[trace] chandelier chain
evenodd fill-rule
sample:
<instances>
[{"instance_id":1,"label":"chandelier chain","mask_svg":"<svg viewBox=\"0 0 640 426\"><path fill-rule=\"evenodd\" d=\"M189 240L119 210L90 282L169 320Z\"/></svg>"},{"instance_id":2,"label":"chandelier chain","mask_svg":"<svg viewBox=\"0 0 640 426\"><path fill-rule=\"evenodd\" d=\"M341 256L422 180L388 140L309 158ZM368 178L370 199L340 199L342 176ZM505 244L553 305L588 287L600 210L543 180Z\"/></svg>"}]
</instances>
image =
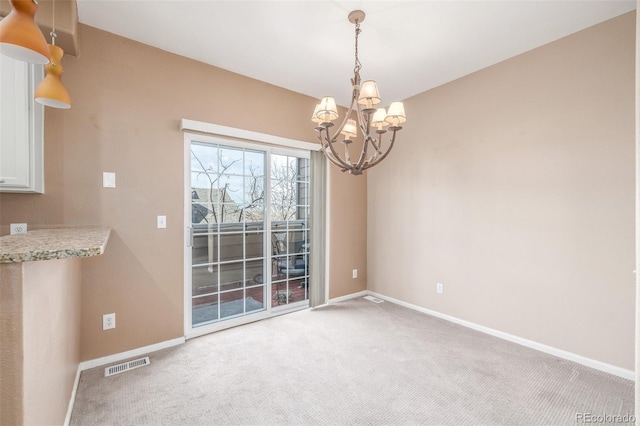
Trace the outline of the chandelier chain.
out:
<instances>
[{"instance_id":1,"label":"chandelier chain","mask_svg":"<svg viewBox=\"0 0 640 426\"><path fill-rule=\"evenodd\" d=\"M56 39L57 35L55 31L55 0L52 3L52 31L50 32L51 40L52 38L52 43L50 44L55 45L56 43Z\"/></svg>"},{"instance_id":2,"label":"chandelier chain","mask_svg":"<svg viewBox=\"0 0 640 426\"><path fill-rule=\"evenodd\" d=\"M354 73L359 76L359 71L361 70L362 66L362 65L359 60L358 53L358 37L361 31L359 22L357 21L356 20L355 29L355 60Z\"/></svg>"}]
</instances>

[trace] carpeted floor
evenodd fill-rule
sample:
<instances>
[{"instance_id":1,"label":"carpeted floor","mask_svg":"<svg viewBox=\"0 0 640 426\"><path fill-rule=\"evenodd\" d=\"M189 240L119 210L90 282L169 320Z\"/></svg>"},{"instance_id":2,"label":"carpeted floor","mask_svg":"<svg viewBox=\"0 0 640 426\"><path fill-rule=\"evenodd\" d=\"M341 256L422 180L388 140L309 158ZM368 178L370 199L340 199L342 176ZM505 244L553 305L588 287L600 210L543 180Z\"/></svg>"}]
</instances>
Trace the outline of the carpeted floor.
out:
<instances>
[{"instance_id":1,"label":"carpeted floor","mask_svg":"<svg viewBox=\"0 0 640 426\"><path fill-rule=\"evenodd\" d=\"M633 416L634 387L632 382L490 336L387 302L376 304L360 298L312 310L301 311L194 339L183 345L150 354L151 365L107 378L103 377L104 367L82 372L71 425L317 425L385 425L390 424L451 425L543 425L580 424L577 415L606 416Z\"/></svg>"}]
</instances>

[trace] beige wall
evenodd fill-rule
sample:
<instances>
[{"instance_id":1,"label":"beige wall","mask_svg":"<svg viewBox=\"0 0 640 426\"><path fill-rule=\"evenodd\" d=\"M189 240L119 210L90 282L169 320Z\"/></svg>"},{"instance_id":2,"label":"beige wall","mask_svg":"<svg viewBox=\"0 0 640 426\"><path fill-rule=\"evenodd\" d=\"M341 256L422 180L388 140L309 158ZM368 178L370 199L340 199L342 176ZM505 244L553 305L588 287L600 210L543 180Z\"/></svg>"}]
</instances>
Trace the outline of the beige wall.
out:
<instances>
[{"instance_id":1,"label":"beige wall","mask_svg":"<svg viewBox=\"0 0 640 426\"><path fill-rule=\"evenodd\" d=\"M341 191L335 191L330 200L329 211L330 221L329 228L330 254L329 253L331 268L328 279L330 283L329 294L330 299L367 290L367 277L366 273L367 263L366 253L367 229L367 185L366 174L360 175L346 175L331 164L329 178L332 188L340 187ZM358 270L358 277L353 280L352 275L353 268Z\"/></svg>"},{"instance_id":2,"label":"beige wall","mask_svg":"<svg viewBox=\"0 0 640 426\"><path fill-rule=\"evenodd\" d=\"M82 328L81 359L87 360L183 336L183 135L179 128L179 119L186 118L311 142L317 141L309 116L317 100L131 41L84 25L79 25L80 56L64 58L65 73L63 80L71 95L73 104L70 110L45 109L45 159L46 191L44 195L0 194L0 223L25 222L34 227L54 224L111 226L113 230L105 255L85 260L82 265ZM366 209L366 181L333 171L329 191L332 221L350 232L346 234L331 233L331 254L341 268L330 266L330 293L333 298L366 288L364 280L351 280L351 268L364 270L366 261L366 231L362 224ZM116 330L101 331L101 315L116 312ZM102 189L102 171L116 172L117 189ZM167 215L168 229L156 229L156 215Z\"/></svg>"},{"instance_id":3,"label":"beige wall","mask_svg":"<svg viewBox=\"0 0 640 426\"><path fill-rule=\"evenodd\" d=\"M0 382L0 425L18 425L23 423L23 359L22 352L23 342L22 319L22 264L0 264Z\"/></svg>"},{"instance_id":4,"label":"beige wall","mask_svg":"<svg viewBox=\"0 0 640 426\"><path fill-rule=\"evenodd\" d=\"M629 13L407 100L405 104L409 120L393 152L383 164L371 170L368 177L368 290L518 336L631 370L634 366L634 95L635 13ZM436 282L444 283L444 295L436 294Z\"/></svg>"},{"instance_id":5,"label":"beige wall","mask_svg":"<svg viewBox=\"0 0 640 426\"><path fill-rule=\"evenodd\" d=\"M80 259L63 259L25 263L23 269L23 337L24 351L23 355L24 369L24 423L29 425L60 424L64 423L80 359L80 297L81 293L80 276Z\"/></svg>"},{"instance_id":6,"label":"beige wall","mask_svg":"<svg viewBox=\"0 0 640 426\"><path fill-rule=\"evenodd\" d=\"M1 286L0 333L0 424L6 425L13 424L38 425L64 423L79 363L80 345L80 259L65 259L0 265Z\"/></svg>"}]
</instances>

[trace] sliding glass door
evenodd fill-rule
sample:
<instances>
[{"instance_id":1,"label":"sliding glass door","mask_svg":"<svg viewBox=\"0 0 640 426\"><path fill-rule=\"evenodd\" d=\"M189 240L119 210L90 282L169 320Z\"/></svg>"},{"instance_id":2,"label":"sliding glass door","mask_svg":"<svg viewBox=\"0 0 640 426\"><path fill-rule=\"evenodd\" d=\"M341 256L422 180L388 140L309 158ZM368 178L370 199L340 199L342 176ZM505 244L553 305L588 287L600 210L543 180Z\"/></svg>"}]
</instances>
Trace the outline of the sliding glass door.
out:
<instances>
[{"instance_id":1,"label":"sliding glass door","mask_svg":"<svg viewBox=\"0 0 640 426\"><path fill-rule=\"evenodd\" d=\"M308 154L296 151L282 151L245 144L219 143L205 139L189 141L189 196L187 210L189 218L186 262L189 269L185 277L189 302L187 315L188 329L212 326L220 328L265 317L283 310L308 306L310 280L309 276L310 232L309 220L310 204L310 168Z\"/></svg>"}]
</instances>

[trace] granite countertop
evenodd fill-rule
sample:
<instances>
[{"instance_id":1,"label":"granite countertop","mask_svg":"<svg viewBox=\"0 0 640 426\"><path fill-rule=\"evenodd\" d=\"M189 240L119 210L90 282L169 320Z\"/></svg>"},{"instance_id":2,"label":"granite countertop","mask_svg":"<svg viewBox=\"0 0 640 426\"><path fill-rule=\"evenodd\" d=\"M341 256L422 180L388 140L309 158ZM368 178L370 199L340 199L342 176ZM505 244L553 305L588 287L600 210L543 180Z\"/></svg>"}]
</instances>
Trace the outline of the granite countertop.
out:
<instances>
[{"instance_id":1,"label":"granite countertop","mask_svg":"<svg viewBox=\"0 0 640 426\"><path fill-rule=\"evenodd\" d=\"M109 228L88 227L76 228L36 229L23 234L7 235L0 238L0 263L16 263L30 261L57 259L90 257L103 254L111 231Z\"/></svg>"}]
</instances>

